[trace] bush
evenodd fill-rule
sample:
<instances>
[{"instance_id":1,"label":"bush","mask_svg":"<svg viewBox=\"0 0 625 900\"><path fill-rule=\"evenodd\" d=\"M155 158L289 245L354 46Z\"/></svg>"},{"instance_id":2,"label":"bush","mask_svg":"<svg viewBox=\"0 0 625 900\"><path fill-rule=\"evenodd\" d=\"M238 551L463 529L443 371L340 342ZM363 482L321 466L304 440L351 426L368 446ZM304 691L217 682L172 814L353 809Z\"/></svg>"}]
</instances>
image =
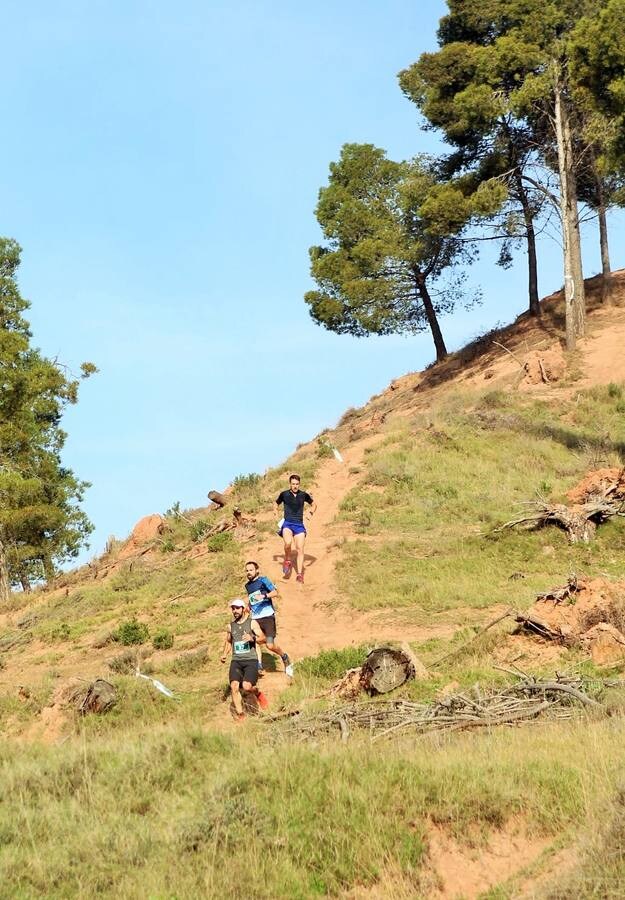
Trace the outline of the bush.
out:
<instances>
[{"instance_id":1,"label":"bush","mask_svg":"<svg viewBox=\"0 0 625 900\"><path fill-rule=\"evenodd\" d=\"M171 669L175 674L182 675L189 675L200 669L206 662L208 658L208 647L201 647L196 650L184 653L179 656L172 662Z\"/></svg>"},{"instance_id":2,"label":"bush","mask_svg":"<svg viewBox=\"0 0 625 900\"><path fill-rule=\"evenodd\" d=\"M316 454L317 458L328 458L333 456L333 450L328 441L320 437L317 442Z\"/></svg>"},{"instance_id":3,"label":"bush","mask_svg":"<svg viewBox=\"0 0 625 900\"><path fill-rule=\"evenodd\" d=\"M304 658L298 665L298 674L326 678L339 678L349 669L361 665L370 649L362 645L338 650L331 650L321 651L317 656Z\"/></svg>"},{"instance_id":4,"label":"bush","mask_svg":"<svg viewBox=\"0 0 625 900\"><path fill-rule=\"evenodd\" d=\"M233 481L233 488L236 490L257 487L262 480L262 476L257 473L250 473L246 475L238 475Z\"/></svg>"},{"instance_id":5,"label":"bush","mask_svg":"<svg viewBox=\"0 0 625 900\"><path fill-rule=\"evenodd\" d=\"M209 538L206 545L209 552L222 552L232 545L233 539L231 532L221 532Z\"/></svg>"},{"instance_id":6,"label":"bush","mask_svg":"<svg viewBox=\"0 0 625 900\"><path fill-rule=\"evenodd\" d=\"M114 635L114 639L125 646L141 644L145 642L149 637L149 630L147 625L135 619L121 623Z\"/></svg>"},{"instance_id":7,"label":"bush","mask_svg":"<svg viewBox=\"0 0 625 900\"><path fill-rule=\"evenodd\" d=\"M623 386L612 382L608 386L608 394L610 398L620 399L623 395Z\"/></svg>"},{"instance_id":8,"label":"bush","mask_svg":"<svg viewBox=\"0 0 625 900\"><path fill-rule=\"evenodd\" d=\"M130 674L134 672L137 666L137 657L135 652L131 650L127 650L107 661L108 667L114 672L118 674Z\"/></svg>"},{"instance_id":9,"label":"bush","mask_svg":"<svg viewBox=\"0 0 625 900\"><path fill-rule=\"evenodd\" d=\"M205 519L199 519L191 525L190 528L191 539L196 543L201 541L204 537L204 536L211 526Z\"/></svg>"},{"instance_id":10,"label":"bush","mask_svg":"<svg viewBox=\"0 0 625 900\"><path fill-rule=\"evenodd\" d=\"M155 649L160 650L166 650L172 648L174 643L174 638L172 634L169 630L162 628L153 634L152 643Z\"/></svg>"}]
</instances>

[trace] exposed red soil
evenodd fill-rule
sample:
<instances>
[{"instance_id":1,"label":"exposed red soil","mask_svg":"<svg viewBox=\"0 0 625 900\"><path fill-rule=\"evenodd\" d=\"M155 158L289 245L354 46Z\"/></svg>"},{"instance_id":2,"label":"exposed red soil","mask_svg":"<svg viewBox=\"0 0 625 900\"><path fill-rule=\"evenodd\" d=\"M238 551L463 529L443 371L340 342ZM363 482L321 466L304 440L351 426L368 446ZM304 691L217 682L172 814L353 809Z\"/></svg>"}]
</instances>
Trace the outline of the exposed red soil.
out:
<instances>
[{"instance_id":1,"label":"exposed red soil","mask_svg":"<svg viewBox=\"0 0 625 900\"><path fill-rule=\"evenodd\" d=\"M613 483L617 486L611 495L616 499L625 499L625 467L618 467L601 468L587 473L583 479L567 493L567 500L573 504L583 504L594 495L602 495Z\"/></svg>"}]
</instances>

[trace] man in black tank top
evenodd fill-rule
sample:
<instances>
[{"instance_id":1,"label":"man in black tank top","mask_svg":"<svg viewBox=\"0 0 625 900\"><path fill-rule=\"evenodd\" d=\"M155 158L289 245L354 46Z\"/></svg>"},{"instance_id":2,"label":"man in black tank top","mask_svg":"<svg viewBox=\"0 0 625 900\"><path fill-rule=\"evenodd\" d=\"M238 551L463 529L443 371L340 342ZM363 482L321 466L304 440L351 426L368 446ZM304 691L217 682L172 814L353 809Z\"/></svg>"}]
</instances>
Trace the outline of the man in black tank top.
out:
<instances>
[{"instance_id":1,"label":"man in black tank top","mask_svg":"<svg viewBox=\"0 0 625 900\"><path fill-rule=\"evenodd\" d=\"M242 599L235 599L230 604L233 617L227 628L221 658L222 663L226 663L228 647L230 647L232 655L229 673L229 680L236 721L240 722L244 720L243 704L241 690L254 696L262 709L269 707L266 697L256 686L258 675L258 660L256 648L256 639L263 634L257 622L252 620L246 604Z\"/></svg>"}]
</instances>

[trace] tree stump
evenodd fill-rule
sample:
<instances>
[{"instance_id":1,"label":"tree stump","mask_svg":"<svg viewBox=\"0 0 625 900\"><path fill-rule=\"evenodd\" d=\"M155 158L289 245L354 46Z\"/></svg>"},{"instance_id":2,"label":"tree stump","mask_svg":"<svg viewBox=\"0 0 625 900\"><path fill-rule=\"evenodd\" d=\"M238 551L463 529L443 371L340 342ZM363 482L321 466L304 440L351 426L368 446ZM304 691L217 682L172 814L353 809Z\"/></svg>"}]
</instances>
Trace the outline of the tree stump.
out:
<instances>
[{"instance_id":1,"label":"tree stump","mask_svg":"<svg viewBox=\"0 0 625 900\"><path fill-rule=\"evenodd\" d=\"M88 688L78 707L78 711L83 715L92 712L100 714L106 712L114 706L117 701L117 692L114 686L108 682L102 679L96 679Z\"/></svg>"},{"instance_id":2,"label":"tree stump","mask_svg":"<svg viewBox=\"0 0 625 900\"><path fill-rule=\"evenodd\" d=\"M408 680L414 678L416 673L415 661L412 654L403 649L394 648L389 646L380 646L371 651L368 655L363 665L360 680L363 689L372 694L381 694L390 692L400 686Z\"/></svg>"}]
</instances>

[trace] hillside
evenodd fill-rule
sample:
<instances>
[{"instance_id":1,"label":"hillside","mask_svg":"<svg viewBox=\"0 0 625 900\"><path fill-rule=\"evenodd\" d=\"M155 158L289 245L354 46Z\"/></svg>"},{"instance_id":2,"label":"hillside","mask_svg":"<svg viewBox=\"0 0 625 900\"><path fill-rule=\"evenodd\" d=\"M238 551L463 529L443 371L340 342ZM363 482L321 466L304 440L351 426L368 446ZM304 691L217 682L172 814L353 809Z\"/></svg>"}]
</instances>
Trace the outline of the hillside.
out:
<instances>
[{"instance_id":1,"label":"hillside","mask_svg":"<svg viewBox=\"0 0 625 900\"><path fill-rule=\"evenodd\" d=\"M273 713L322 708L321 694L372 646L385 641L407 642L429 670L429 679L410 682L400 692L406 700L423 701L514 682L514 670L538 676L566 673L617 681L625 666L617 654L602 660L583 643L568 646L513 633L512 616L481 630L508 611L532 611L537 594L566 583L570 575L600 584L614 605L625 601L625 520L617 516L599 527L592 542L570 543L561 528L493 531L537 495L558 504L592 470L622 468L625 458L625 272L618 272L611 306L599 305L599 284L589 280L589 335L573 358L561 351L561 296L545 298L541 323L523 316L512 325L479 338L443 363L399 378L361 409L348 410L335 428L300 446L284 464L260 476L242 476L227 490L227 507L168 512L159 531L113 544L102 557L31 595L16 594L0 616L0 710L4 796L0 804L0 873L12 896L94 896L162 897L237 896L231 874L252 880L258 897L477 897L492 889L491 897L617 897L625 867L619 835L625 826L625 808L617 792L625 700L618 685L610 693L611 716L590 720L576 709L525 728L498 728L429 737L402 736L383 744L354 734L349 741L292 739L277 726L252 721L235 731L224 694L225 670L218 659L229 599L241 593L246 559L255 559L279 587L279 639L297 663L292 685L281 671L269 671L263 682ZM320 507L308 534L306 584L281 580L281 548L272 501L295 470ZM120 695L107 715L78 718L70 702L72 693L99 676L112 682ZM172 700L133 674L137 663L176 694ZM236 528L213 534L220 521L229 526L236 506L247 520ZM135 630L142 644L124 646L119 638ZM611 848L613 867L599 864Z\"/></svg>"}]
</instances>

